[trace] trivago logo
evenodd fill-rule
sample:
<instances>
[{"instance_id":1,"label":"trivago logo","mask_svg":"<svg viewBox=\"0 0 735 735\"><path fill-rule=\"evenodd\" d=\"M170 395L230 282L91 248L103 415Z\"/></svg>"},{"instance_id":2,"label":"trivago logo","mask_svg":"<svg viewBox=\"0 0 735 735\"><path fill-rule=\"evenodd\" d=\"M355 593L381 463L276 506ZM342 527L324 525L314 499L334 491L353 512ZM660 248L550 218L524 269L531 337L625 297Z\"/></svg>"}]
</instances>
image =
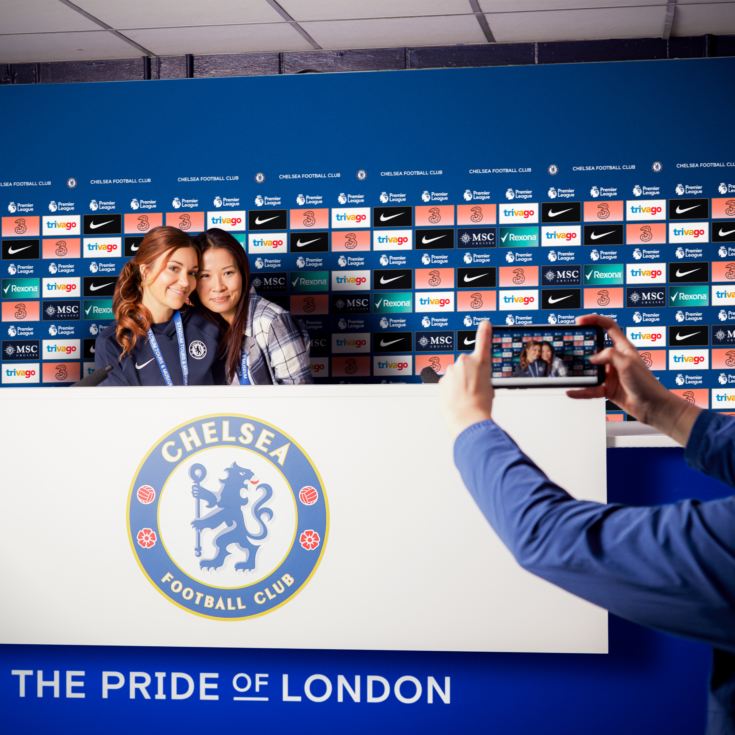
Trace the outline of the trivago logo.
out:
<instances>
[{"instance_id":1,"label":"trivago logo","mask_svg":"<svg viewBox=\"0 0 735 735\"><path fill-rule=\"evenodd\" d=\"M362 291L370 289L370 278L371 272L368 270L357 270L353 271L332 272L331 279L333 291Z\"/></svg>"},{"instance_id":2,"label":"trivago logo","mask_svg":"<svg viewBox=\"0 0 735 735\"><path fill-rule=\"evenodd\" d=\"M688 243L704 243L709 242L710 226L708 222L699 222L697 223L669 223L669 242L673 244Z\"/></svg>"},{"instance_id":3,"label":"trivago logo","mask_svg":"<svg viewBox=\"0 0 735 735\"><path fill-rule=\"evenodd\" d=\"M709 353L707 349L673 350L669 350L669 370L702 370L709 369Z\"/></svg>"},{"instance_id":4,"label":"trivago logo","mask_svg":"<svg viewBox=\"0 0 735 735\"><path fill-rule=\"evenodd\" d=\"M336 354L343 353L370 353L371 337L370 333L351 333L349 334L336 334L332 335L332 352Z\"/></svg>"},{"instance_id":5,"label":"trivago logo","mask_svg":"<svg viewBox=\"0 0 735 735\"><path fill-rule=\"evenodd\" d=\"M72 216L43 216L42 234L45 236L52 236L64 234L72 234L80 232L80 215L74 215Z\"/></svg>"},{"instance_id":6,"label":"trivago logo","mask_svg":"<svg viewBox=\"0 0 735 735\"><path fill-rule=\"evenodd\" d=\"M735 304L735 287L732 287L721 285L711 287L712 301L712 306L732 305Z\"/></svg>"},{"instance_id":7,"label":"trivago logo","mask_svg":"<svg viewBox=\"0 0 735 735\"><path fill-rule=\"evenodd\" d=\"M371 208L363 207L361 208L338 208L332 209L331 216L331 226L335 229L358 228L369 228L371 221Z\"/></svg>"},{"instance_id":8,"label":"trivago logo","mask_svg":"<svg viewBox=\"0 0 735 735\"><path fill-rule=\"evenodd\" d=\"M504 311L520 311L524 310L529 311L539 309L539 295L538 290L504 290L499 292L499 310Z\"/></svg>"},{"instance_id":9,"label":"trivago logo","mask_svg":"<svg viewBox=\"0 0 735 735\"><path fill-rule=\"evenodd\" d=\"M666 283L666 269L664 263L653 263L645 265L627 264L626 269L627 282L630 284L641 284L662 283Z\"/></svg>"},{"instance_id":10,"label":"trivago logo","mask_svg":"<svg viewBox=\"0 0 735 735\"><path fill-rule=\"evenodd\" d=\"M80 340L67 339L69 340L43 340L43 360L65 360L78 358L80 353Z\"/></svg>"},{"instance_id":11,"label":"trivago logo","mask_svg":"<svg viewBox=\"0 0 735 735\"><path fill-rule=\"evenodd\" d=\"M377 376L401 375L412 374L413 370L413 357L410 355L399 355L387 357L373 357L373 374Z\"/></svg>"},{"instance_id":12,"label":"trivago logo","mask_svg":"<svg viewBox=\"0 0 735 735\"><path fill-rule=\"evenodd\" d=\"M66 278L43 278L43 295L47 298L72 298L78 296L80 292L80 277L70 277Z\"/></svg>"},{"instance_id":13,"label":"trivago logo","mask_svg":"<svg viewBox=\"0 0 735 735\"><path fill-rule=\"evenodd\" d=\"M415 310L417 313L428 312L447 312L455 310L455 293L452 291L433 291L429 292L417 292L415 295Z\"/></svg>"},{"instance_id":14,"label":"trivago logo","mask_svg":"<svg viewBox=\"0 0 735 735\"><path fill-rule=\"evenodd\" d=\"M633 345L637 347L662 347L666 346L667 336L665 327L652 327L648 328L634 327L626 327L626 335Z\"/></svg>"},{"instance_id":15,"label":"trivago logo","mask_svg":"<svg viewBox=\"0 0 735 735\"><path fill-rule=\"evenodd\" d=\"M246 214L244 210L238 211L207 212L207 228L218 228L227 231L241 231L246 229L245 220Z\"/></svg>"},{"instance_id":16,"label":"trivago logo","mask_svg":"<svg viewBox=\"0 0 735 735\"><path fill-rule=\"evenodd\" d=\"M514 205L510 204L506 205L504 204L498 205L499 213L499 220L500 224L522 223L538 223L539 219L539 207L538 203L524 203Z\"/></svg>"},{"instance_id":17,"label":"trivago logo","mask_svg":"<svg viewBox=\"0 0 735 735\"><path fill-rule=\"evenodd\" d=\"M630 200L626 202L626 219L630 221L663 220L666 218L666 200L661 199L657 200Z\"/></svg>"},{"instance_id":18,"label":"trivago logo","mask_svg":"<svg viewBox=\"0 0 735 735\"><path fill-rule=\"evenodd\" d=\"M735 389L712 389L712 408L724 408L732 410L735 406Z\"/></svg>"},{"instance_id":19,"label":"trivago logo","mask_svg":"<svg viewBox=\"0 0 735 735\"><path fill-rule=\"evenodd\" d=\"M559 226L555 227L542 227L542 242L543 246L554 246L579 245L581 241L580 236L581 230L581 226Z\"/></svg>"},{"instance_id":20,"label":"trivago logo","mask_svg":"<svg viewBox=\"0 0 735 735\"><path fill-rule=\"evenodd\" d=\"M383 230L373 232L373 249L377 251L411 250L413 246L413 231L409 230Z\"/></svg>"},{"instance_id":21,"label":"trivago logo","mask_svg":"<svg viewBox=\"0 0 735 735\"><path fill-rule=\"evenodd\" d=\"M40 381L40 367L38 363L19 363L12 365L6 364L2 366L2 384L38 384Z\"/></svg>"},{"instance_id":22,"label":"trivago logo","mask_svg":"<svg viewBox=\"0 0 735 735\"><path fill-rule=\"evenodd\" d=\"M250 234L248 237L248 252L254 254L266 253L270 254L287 252L287 240L286 233L270 233L266 234Z\"/></svg>"},{"instance_id":23,"label":"trivago logo","mask_svg":"<svg viewBox=\"0 0 735 735\"><path fill-rule=\"evenodd\" d=\"M122 238L118 237L108 237L104 238L84 238L83 243L83 258L117 258L121 257L122 251Z\"/></svg>"}]
</instances>

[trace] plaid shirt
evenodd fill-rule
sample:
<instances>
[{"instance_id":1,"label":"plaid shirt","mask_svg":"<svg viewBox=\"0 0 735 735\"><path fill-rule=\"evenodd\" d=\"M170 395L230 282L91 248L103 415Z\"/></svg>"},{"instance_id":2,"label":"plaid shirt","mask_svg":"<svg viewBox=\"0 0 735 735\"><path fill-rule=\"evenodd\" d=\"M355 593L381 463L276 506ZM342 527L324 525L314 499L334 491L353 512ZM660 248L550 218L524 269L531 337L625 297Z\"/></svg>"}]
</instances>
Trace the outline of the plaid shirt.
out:
<instances>
[{"instance_id":1,"label":"plaid shirt","mask_svg":"<svg viewBox=\"0 0 735 735\"><path fill-rule=\"evenodd\" d=\"M247 362L251 384L301 384L313 382L310 365L309 352L310 341L307 333L294 321L289 312L276 304L263 298L251 289L249 295L248 318L245 329L245 338L243 348L247 353Z\"/></svg>"}]
</instances>

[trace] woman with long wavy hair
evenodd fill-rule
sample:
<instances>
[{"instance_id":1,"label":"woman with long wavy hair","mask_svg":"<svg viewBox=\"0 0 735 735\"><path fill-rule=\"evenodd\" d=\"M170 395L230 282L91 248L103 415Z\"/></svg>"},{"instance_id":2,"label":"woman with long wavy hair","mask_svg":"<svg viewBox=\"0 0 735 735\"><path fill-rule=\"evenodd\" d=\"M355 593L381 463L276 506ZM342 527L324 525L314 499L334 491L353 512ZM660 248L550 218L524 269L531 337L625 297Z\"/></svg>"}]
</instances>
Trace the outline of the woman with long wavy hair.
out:
<instances>
[{"instance_id":1,"label":"woman with long wavy hair","mask_svg":"<svg viewBox=\"0 0 735 735\"><path fill-rule=\"evenodd\" d=\"M288 311L260 296L251 288L248 261L242 246L230 233L213 227L195 238L201 252L201 266L197 280L197 290L192 297L223 330L220 352L225 362L227 382L243 385L270 384L300 384L312 382L310 367L308 335L294 321Z\"/></svg>"},{"instance_id":2,"label":"woman with long wavy hair","mask_svg":"<svg viewBox=\"0 0 735 735\"><path fill-rule=\"evenodd\" d=\"M118 278L113 298L114 323L99 334L95 346L95 363L97 368L112 367L103 385L177 385L222 383L224 376L221 361L217 358L219 331L216 325L191 308L187 308L190 295L195 288L199 262L199 253L193 240L182 231L172 227L156 227L144 237L135 256L125 264Z\"/></svg>"}]
</instances>

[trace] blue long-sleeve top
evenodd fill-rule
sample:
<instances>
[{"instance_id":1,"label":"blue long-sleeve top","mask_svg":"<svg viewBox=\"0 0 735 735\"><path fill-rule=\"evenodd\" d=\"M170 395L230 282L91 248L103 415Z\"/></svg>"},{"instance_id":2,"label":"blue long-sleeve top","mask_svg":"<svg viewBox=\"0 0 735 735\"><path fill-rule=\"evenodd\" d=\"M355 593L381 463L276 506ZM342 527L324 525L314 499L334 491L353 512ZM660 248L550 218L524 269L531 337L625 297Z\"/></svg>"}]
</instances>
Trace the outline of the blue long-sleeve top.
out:
<instances>
[{"instance_id":1,"label":"blue long-sleeve top","mask_svg":"<svg viewBox=\"0 0 735 735\"><path fill-rule=\"evenodd\" d=\"M704 502L692 500L654 507L636 507L576 500L550 480L494 421L483 421L468 428L455 440L455 462L465 483L484 515L523 568L585 599L637 623L707 642L716 649L711 683L709 733L735 733L735 505L735 496ZM697 419L684 454L688 464L729 484L735 486L735 419L704 410Z\"/></svg>"}]
</instances>

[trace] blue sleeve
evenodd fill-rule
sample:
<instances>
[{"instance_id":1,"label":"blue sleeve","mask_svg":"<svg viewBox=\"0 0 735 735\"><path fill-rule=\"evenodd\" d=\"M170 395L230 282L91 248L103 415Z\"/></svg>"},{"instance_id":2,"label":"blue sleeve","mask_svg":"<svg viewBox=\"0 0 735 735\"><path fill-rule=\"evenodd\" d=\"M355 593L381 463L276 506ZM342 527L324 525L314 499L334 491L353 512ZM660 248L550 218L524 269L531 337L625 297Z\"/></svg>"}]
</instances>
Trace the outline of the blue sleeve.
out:
<instances>
[{"instance_id":1,"label":"blue sleeve","mask_svg":"<svg viewBox=\"0 0 735 735\"><path fill-rule=\"evenodd\" d=\"M456 439L454 459L468 489L497 534L525 569L589 601L637 623L706 641L724 649L735 650L735 497L702 503L694 500L659 507L635 507L576 500L552 482L493 421L485 421L469 427Z\"/></svg>"},{"instance_id":2,"label":"blue sleeve","mask_svg":"<svg viewBox=\"0 0 735 735\"><path fill-rule=\"evenodd\" d=\"M99 369L111 364L113 369L107 376L105 380L100 383L101 386L125 386L130 383L125 379L119 357L120 351L120 347L114 339L114 331L110 334L110 327L98 336L95 342L95 368Z\"/></svg>"},{"instance_id":3,"label":"blue sleeve","mask_svg":"<svg viewBox=\"0 0 735 735\"><path fill-rule=\"evenodd\" d=\"M731 486L735 486L735 418L711 411L702 411L698 417L692 429L685 451L685 459L692 467L721 481Z\"/></svg>"}]
</instances>

